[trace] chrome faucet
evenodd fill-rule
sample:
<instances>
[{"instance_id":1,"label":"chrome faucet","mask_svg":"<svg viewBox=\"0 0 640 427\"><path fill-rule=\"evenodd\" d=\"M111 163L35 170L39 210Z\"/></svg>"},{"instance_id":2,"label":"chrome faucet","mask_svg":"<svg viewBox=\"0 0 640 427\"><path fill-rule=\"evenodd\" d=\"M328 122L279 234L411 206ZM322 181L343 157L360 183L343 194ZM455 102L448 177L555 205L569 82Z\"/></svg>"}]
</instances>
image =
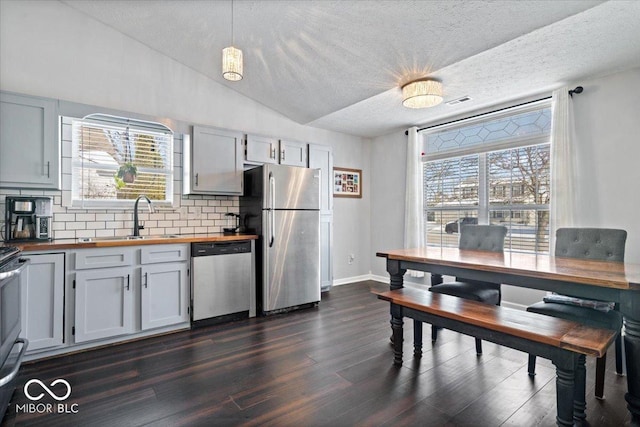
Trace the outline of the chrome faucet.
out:
<instances>
[{"instance_id":1,"label":"chrome faucet","mask_svg":"<svg viewBox=\"0 0 640 427\"><path fill-rule=\"evenodd\" d=\"M148 207L149 213L153 213L153 209L151 200L145 195L143 194L138 196L135 202L134 207L134 215L133 219L134 223L133 228L133 236L140 236L139 230L144 229L144 225L139 225L138 210L138 206L140 199L144 199L148 203Z\"/></svg>"}]
</instances>

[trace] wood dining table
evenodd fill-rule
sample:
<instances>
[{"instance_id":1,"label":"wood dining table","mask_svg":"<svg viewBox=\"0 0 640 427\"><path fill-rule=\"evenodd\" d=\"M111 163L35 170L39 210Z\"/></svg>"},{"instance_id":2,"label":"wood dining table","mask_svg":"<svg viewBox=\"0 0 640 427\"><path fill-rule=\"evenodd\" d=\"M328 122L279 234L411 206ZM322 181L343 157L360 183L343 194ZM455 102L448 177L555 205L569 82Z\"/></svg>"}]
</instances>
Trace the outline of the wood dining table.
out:
<instances>
[{"instance_id":1,"label":"wood dining table","mask_svg":"<svg viewBox=\"0 0 640 427\"><path fill-rule=\"evenodd\" d=\"M386 258L387 270L390 276L390 289L398 289L403 287L403 276L407 270L416 270L438 275L456 276L526 288L550 291L573 296L617 303L624 318L624 341L628 388L624 398L632 417L631 426L640 427L640 264L565 258L546 255L505 251L501 253L483 251L463 250L457 248L424 247L420 248L379 251L376 256Z\"/></svg>"}]
</instances>

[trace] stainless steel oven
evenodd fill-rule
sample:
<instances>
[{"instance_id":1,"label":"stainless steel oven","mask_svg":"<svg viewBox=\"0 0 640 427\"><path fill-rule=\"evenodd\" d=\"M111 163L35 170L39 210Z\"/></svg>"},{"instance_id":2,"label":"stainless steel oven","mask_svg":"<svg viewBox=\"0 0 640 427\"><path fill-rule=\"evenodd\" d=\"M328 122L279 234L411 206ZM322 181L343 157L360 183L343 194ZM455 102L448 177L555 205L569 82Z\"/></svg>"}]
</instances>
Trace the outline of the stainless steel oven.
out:
<instances>
[{"instance_id":1,"label":"stainless steel oven","mask_svg":"<svg viewBox=\"0 0 640 427\"><path fill-rule=\"evenodd\" d=\"M0 247L0 422L4 415L13 393L19 369L28 344L27 340L19 337L21 330L21 284L20 277L22 270L26 267L28 260L20 258L20 250L13 247Z\"/></svg>"}]
</instances>

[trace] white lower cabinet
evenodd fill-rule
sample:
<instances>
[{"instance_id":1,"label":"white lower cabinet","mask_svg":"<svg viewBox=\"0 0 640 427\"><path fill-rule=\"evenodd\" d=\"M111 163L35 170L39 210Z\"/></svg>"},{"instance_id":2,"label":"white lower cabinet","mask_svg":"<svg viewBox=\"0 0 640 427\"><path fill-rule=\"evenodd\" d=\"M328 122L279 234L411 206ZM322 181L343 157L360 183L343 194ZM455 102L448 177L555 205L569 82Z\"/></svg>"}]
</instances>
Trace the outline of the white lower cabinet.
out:
<instances>
[{"instance_id":1,"label":"white lower cabinet","mask_svg":"<svg viewBox=\"0 0 640 427\"><path fill-rule=\"evenodd\" d=\"M189 281L187 275L187 262L171 263L143 266L141 270L141 329L145 330L189 321Z\"/></svg>"},{"instance_id":2,"label":"white lower cabinet","mask_svg":"<svg viewBox=\"0 0 640 427\"><path fill-rule=\"evenodd\" d=\"M158 328L185 327L190 319L189 312L190 306L188 270L189 244L171 244L85 249L74 251L70 258L70 269L68 273L74 280L75 301L72 334L77 344L91 341L122 338L127 339L133 334L138 334Z\"/></svg>"},{"instance_id":3,"label":"white lower cabinet","mask_svg":"<svg viewBox=\"0 0 640 427\"><path fill-rule=\"evenodd\" d=\"M48 254L34 254L24 253L24 257L30 260L29 264L21 276L21 291L22 329L21 336L29 340L28 351L38 350L63 345L64 291L64 267L65 257L64 253Z\"/></svg>"},{"instance_id":4,"label":"white lower cabinet","mask_svg":"<svg viewBox=\"0 0 640 427\"><path fill-rule=\"evenodd\" d=\"M118 268L109 268L80 271L76 272L75 313L75 342L80 343L134 332L133 304L134 300L134 270L130 267L122 267Z\"/></svg>"}]
</instances>

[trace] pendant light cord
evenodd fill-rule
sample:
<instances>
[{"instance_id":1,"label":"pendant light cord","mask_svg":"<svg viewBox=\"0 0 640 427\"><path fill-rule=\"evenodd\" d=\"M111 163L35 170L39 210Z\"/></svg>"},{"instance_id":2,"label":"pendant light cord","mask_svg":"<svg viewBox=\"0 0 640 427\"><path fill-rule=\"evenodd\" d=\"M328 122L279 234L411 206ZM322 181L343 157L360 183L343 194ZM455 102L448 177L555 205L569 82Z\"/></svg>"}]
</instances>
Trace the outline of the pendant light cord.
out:
<instances>
[{"instance_id":1,"label":"pendant light cord","mask_svg":"<svg viewBox=\"0 0 640 427\"><path fill-rule=\"evenodd\" d=\"M231 45L234 46L235 46L234 37L234 15L233 0L231 0L231 23L232 37L232 41Z\"/></svg>"}]
</instances>

